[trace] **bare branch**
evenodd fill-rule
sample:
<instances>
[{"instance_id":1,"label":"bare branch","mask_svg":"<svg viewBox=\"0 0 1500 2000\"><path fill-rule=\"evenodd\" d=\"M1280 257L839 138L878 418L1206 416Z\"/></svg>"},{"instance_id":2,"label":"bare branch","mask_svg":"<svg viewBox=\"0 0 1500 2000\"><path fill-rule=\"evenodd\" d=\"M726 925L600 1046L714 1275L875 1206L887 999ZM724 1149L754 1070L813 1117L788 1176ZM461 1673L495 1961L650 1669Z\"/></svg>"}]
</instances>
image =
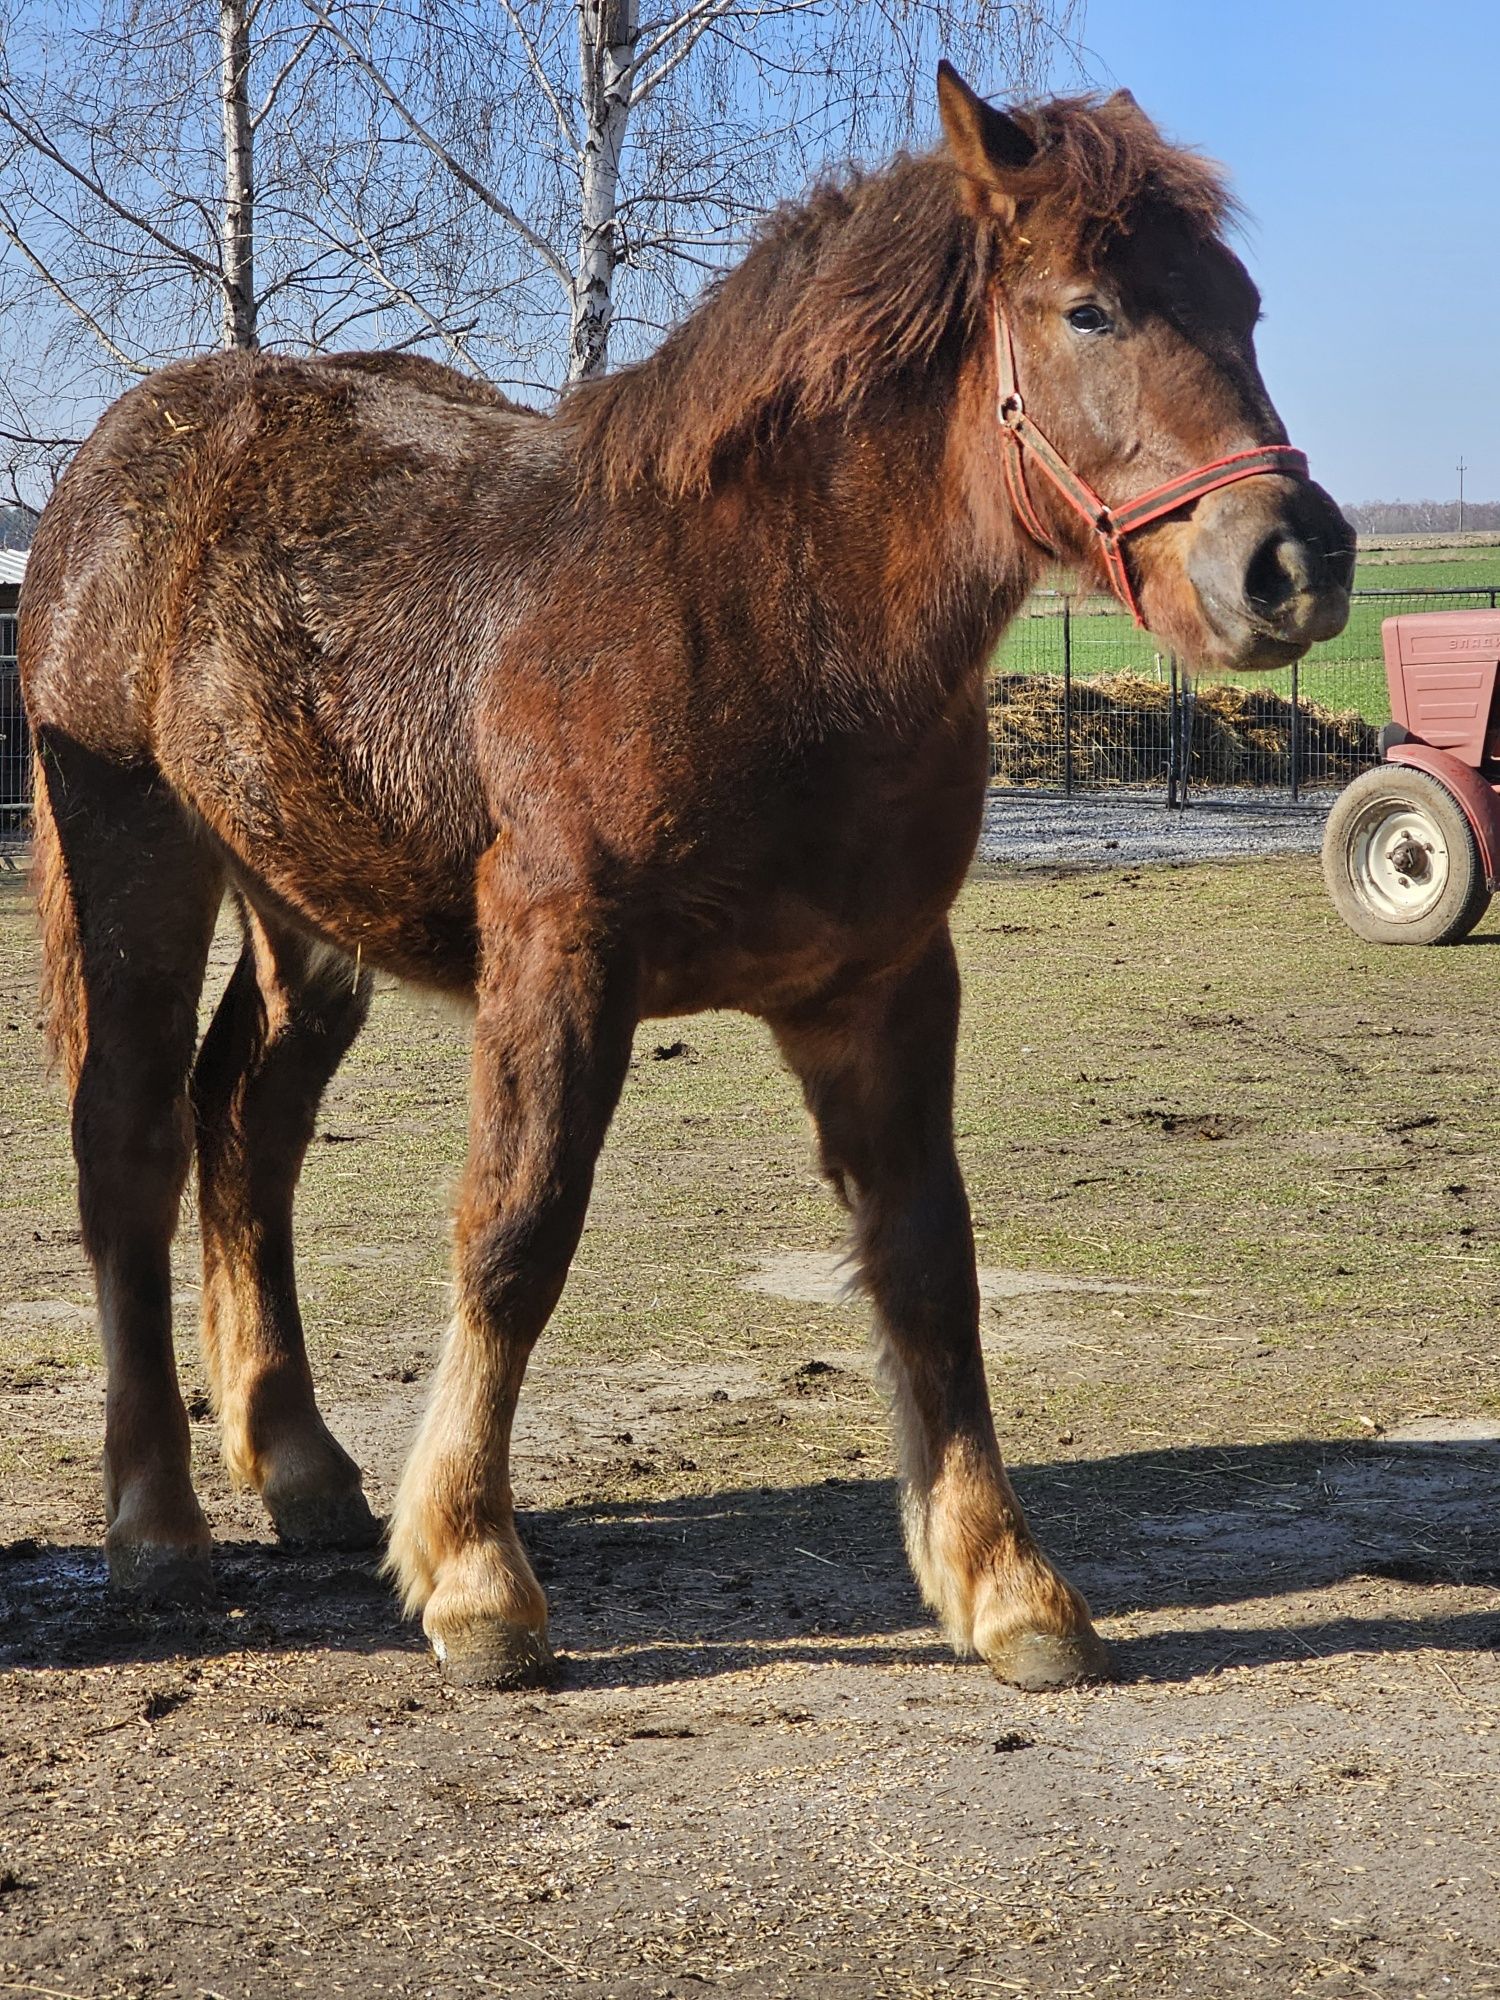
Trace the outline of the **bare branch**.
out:
<instances>
[{"instance_id":1,"label":"bare branch","mask_svg":"<svg viewBox=\"0 0 1500 2000\"><path fill-rule=\"evenodd\" d=\"M637 51L623 78L630 90L630 101L633 106L644 100L691 52L707 29L730 10L733 0L695 0L695 4L664 26L652 42ZM637 82L643 69L668 47L679 34L683 38L681 44L659 67L655 73Z\"/></svg>"},{"instance_id":2,"label":"bare branch","mask_svg":"<svg viewBox=\"0 0 1500 2000\"><path fill-rule=\"evenodd\" d=\"M470 373L483 376L464 344L463 336L448 326L421 301L413 291L390 274L377 247L353 218L348 218L352 225L354 244L364 266L389 295L417 317L426 331L413 339L434 336L442 341L456 363Z\"/></svg>"},{"instance_id":3,"label":"bare branch","mask_svg":"<svg viewBox=\"0 0 1500 2000\"><path fill-rule=\"evenodd\" d=\"M7 428L0 428L0 441L25 446L36 450L53 451L76 449L81 439L75 436L56 437L27 432L13 431Z\"/></svg>"},{"instance_id":4,"label":"bare branch","mask_svg":"<svg viewBox=\"0 0 1500 2000\"><path fill-rule=\"evenodd\" d=\"M582 148L572 121L559 94L547 74L534 41L512 0L500 0L523 44L528 64L536 81L552 108L565 143L577 157Z\"/></svg>"},{"instance_id":5,"label":"bare branch","mask_svg":"<svg viewBox=\"0 0 1500 2000\"><path fill-rule=\"evenodd\" d=\"M274 105L283 87L297 65L316 41L321 30L316 23L296 45L292 53L281 66L268 87L257 110L252 114L249 122L252 133L257 130Z\"/></svg>"},{"instance_id":6,"label":"bare branch","mask_svg":"<svg viewBox=\"0 0 1500 2000\"><path fill-rule=\"evenodd\" d=\"M28 264L55 298L82 322L113 361L128 372L142 376L151 372L149 367L126 354L92 315L57 278L17 230L6 212L0 209L0 233Z\"/></svg>"},{"instance_id":7,"label":"bare branch","mask_svg":"<svg viewBox=\"0 0 1500 2000\"><path fill-rule=\"evenodd\" d=\"M381 72L312 0L302 0L332 38L376 87L416 141L430 152L467 191L518 234L552 271L566 292L571 281L567 266L550 244L505 201L471 174L410 110Z\"/></svg>"},{"instance_id":8,"label":"bare branch","mask_svg":"<svg viewBox=\"0 0 1500 2000\"><path fill-rule=\"evenodd\" d=\"M32 130L13 114L0 93L0 120L31 148L77 182L105 207L177 258L203 275L217 279L219 274L215 267L187 246L176 242L147 218L111 196L99 180L70 161L42 134Z\"/></svg>"}]
</instances>

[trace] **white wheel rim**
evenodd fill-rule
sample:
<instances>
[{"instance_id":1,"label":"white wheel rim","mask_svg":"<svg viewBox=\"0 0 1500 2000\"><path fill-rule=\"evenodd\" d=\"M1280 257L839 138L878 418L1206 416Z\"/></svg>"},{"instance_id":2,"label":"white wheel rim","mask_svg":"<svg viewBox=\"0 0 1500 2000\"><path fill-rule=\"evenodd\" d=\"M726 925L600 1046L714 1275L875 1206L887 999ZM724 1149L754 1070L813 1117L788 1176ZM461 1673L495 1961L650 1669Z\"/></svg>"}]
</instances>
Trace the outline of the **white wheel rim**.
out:
<instances>
[{"instance_id":1,"label":"white wheel rim","mask_svg":"<svg viewBox=\"0 0 1500 2000\"><path fill-rule=\"evenodd\" d=\"M1449 886L1453 864L1447 840L1437 821L1423 806L1411 800L1373 800L1358 816L1350 832L1348 852L1351 880L1364 903L1387 922L1402 923L1418 922L1437 906Z\"/></svg>"}]
</instances>

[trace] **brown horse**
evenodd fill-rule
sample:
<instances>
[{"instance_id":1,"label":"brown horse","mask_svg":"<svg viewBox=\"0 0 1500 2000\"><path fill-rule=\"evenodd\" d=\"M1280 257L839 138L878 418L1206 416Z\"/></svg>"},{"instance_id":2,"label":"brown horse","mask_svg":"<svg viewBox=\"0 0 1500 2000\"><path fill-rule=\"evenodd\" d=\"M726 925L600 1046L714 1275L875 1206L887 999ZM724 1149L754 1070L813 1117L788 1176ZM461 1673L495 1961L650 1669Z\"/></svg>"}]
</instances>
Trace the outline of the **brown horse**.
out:
<instances>
[{"instance_id":1,"label":"brown horse","mask_svg":"<svg viewBox=\"0 0 1500 2000\"><path fill-rule=\"evenodd\" d=\"M897 1411L911 1560L953 1643L1021 1686L1062 1685L1106 1668L1085 1604L1039 1552L1002 1467L982 1372L972 1234L950 1123L959 986L946 916L974 850L986 781L985 663L1048 557L1115 564L1165 644L1226 668L1283 664L1343 624L1351 572L1350 531L1287 445L1252 354L1257 293L1221 237L1228 201L1213 170L1165 142L1127 95L1000 112L942 73L943 147L825 189L782 213L651 359L574 392L544 417L417 358L219 356L170 366L117 402L76 457L38 529L23 602L22 675L38 742L37 855L51 1024L70 1084L85 1247L95 1267L108 1375L105 1464L110 1569L117 1586L167 1596L202 1587L209 1562L171 1346L169 1248L195 1147L204 1251L203 1340L229 1471L259 1490L281 1535L303 1543L364 1544L376 1534L357 1471L316 1408L293 1279L292 1196L322 1090L362 1023L374 967L473 1001L470 1151L456 1219L456 1313L390 1527L390 1566L454 1679L504 1684L547 1669L547 1607L515 1531L507 1451L521 1378L577 1247L596 1162L642 1017L730 1007L764 1018L807 1097L826 1173L848 1208ZM225 887L238 899L246 945L194 1062L195 1009ZM1168 496L1120 554L1089 510L1164 482Z\"/></svg>"}]
</instances>

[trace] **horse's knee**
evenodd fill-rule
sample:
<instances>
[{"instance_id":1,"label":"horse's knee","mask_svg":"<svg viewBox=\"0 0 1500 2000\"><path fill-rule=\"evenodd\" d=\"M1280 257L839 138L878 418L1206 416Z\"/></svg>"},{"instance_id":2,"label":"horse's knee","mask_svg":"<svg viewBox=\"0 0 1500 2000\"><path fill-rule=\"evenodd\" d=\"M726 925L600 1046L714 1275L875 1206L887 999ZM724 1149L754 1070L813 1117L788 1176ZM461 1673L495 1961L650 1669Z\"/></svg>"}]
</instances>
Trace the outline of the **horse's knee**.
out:
<instances>
[{"instance_id":1,"label":"horse's knee","mask_svg":"<svg viewBox=\"0 0 1500 2000\"><path fill-rule=\"evenodd\" d=\"M73 1107L72 1137L79 1178L80 1211L85 1252L96 1261L111 1242L142 1235L171 1237L193 1152L191 1117L179 1078L130 1077L121 1071L105 1072L86 1061Z\"/></svg>"},{"instance_id":2,"label":"horse's knee","mask_svg":"<svg viewBox=\"0 0 1500 2000\"><path fill-rule=\"evenodd\" d=\"M456 1234L458 1286L465 1305L466 1338L483 1344L493 1341L508 1345L519 1337L528 1345L560 1295L579 1236L587 1203L587 1186L553 1192L503 1215L460 1212Z\"/></svg>"}]
</instances>

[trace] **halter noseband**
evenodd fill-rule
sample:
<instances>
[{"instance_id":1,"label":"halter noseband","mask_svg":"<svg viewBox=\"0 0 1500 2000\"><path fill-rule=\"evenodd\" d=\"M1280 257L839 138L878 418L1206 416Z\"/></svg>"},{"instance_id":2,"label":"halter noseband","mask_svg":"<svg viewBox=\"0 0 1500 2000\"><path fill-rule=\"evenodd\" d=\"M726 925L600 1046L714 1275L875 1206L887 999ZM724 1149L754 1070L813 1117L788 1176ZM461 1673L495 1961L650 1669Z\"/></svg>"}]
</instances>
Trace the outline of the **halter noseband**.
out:
<instances>
[{"instance_id":1,"label":"halter noseband","mask_svg":"<svg viewBox=\"0 0 1500 2000\"><path fill-rule=\"evenodd\" d=\"M1306 455L1293 446L1272 444L1247 449L1184 473L1139 494L1118 507L1110 507L1074 469L1027 414L1019 386L1011 325L1002 303L993 306L998 383L997 417L1006 447L1003 460L1007 487L1016 515L1026 533L1051 556L1060 554L1039 519L1027 485L1025 463L1028 452L1065 500L1096 533L1112 591L1128 609L1138 626L1145 626L1125 555L1125 537L1216 489L1264 473L1310 478Z\"/></svg>"}]
</instances>

